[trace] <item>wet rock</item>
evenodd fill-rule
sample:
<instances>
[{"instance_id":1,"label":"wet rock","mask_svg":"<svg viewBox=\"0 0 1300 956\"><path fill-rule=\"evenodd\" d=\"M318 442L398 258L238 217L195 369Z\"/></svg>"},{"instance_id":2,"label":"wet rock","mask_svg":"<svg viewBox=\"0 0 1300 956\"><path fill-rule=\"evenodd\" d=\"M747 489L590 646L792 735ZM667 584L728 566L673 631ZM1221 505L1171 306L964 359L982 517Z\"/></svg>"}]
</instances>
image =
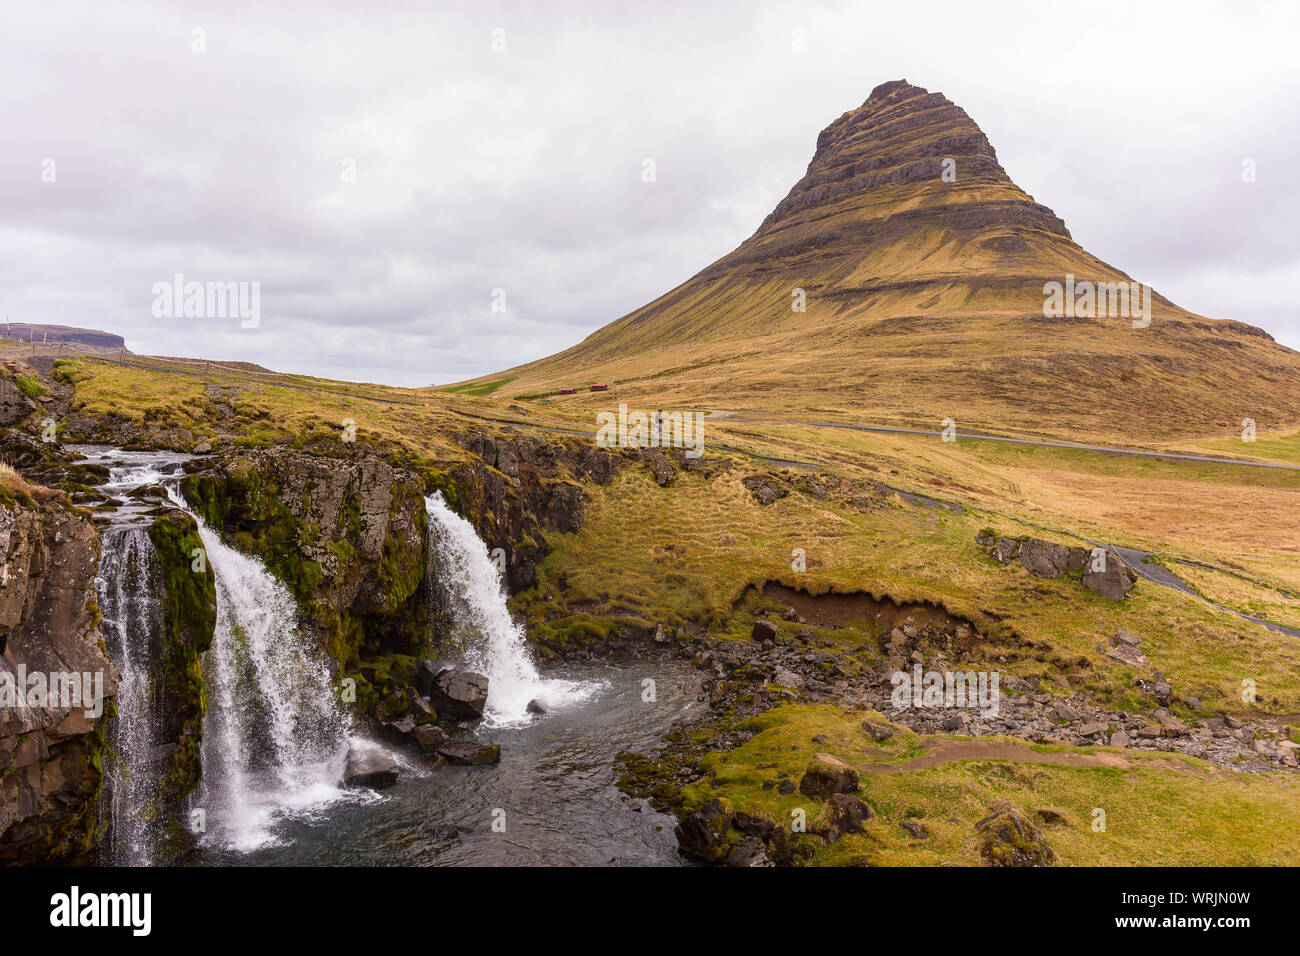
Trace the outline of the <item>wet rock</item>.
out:
<instances>
[{"instance_id":1,"label":"wet rock","mask_svg":"<svg viewBox=\"0 0 1300 956\"><path fill-rule=\"evenodd\" d=\"M978 822L974 827L980 835L980 854L990 866L1039 867L1054 862L1055 855L1041 833L1019 809L1007 803L1001 803L990 807L990 814Z\"/></svg>"},{"instance_id":2,"label":"wet rock","mask_svg":"<svg viewBox=\"0 0 1300 956\"><path fill-rule=\"evenodd\" d=\"M486 676L468 671L453 669L445 669L434 678L429 697L432 704L438 713L446 717L466 719L476 719L482 716L488 695L489 680Z\"/></svg>"},{"instance_id":3,"label":"wet rock","mask_svg":"<svg viewBox=\"0 0 1300 956\"><path fill-rule=\"evenodd\" d=\"M434 681L439 674L452 668L450 664L442 661L428 660L423 660L418 663L413 684L420 696L429 698L433 691Z\"/></svg>"},{"instance_id":4,"label":"wet rock","mask_svg":"<svg viewBox=\"0 0 1300 956\"><path fill-rule=\"evenodd\" d=\"M720 862L727 859L732 849L726 836L734 818L729 802L715 799L705 804L700 810L689 815L677 825L674 832L680 848L687 853L709 862Z\"/></svg>"},{"instance_id":5,"label":"wet rock","mask_svg":"<svg viewBox=\"0 0 1300 956\"><path fill-rule=\"evenodd\" d=\"M414 717L408 715L383 724L384 735L391 741L399 743L405 742L406 738L413 734L416 728L416 722Z\"/></svg>"},{"instance_id":6,"label":"wet rock","mask_svg":"<svg viewBox=\"0 0 1300 956\"><path fill-rule=\"evenodd\" d=\"M817 753L809 762L799 785L799 791L805 795L822 798L827 798L834 794L851 792L857 789L859 781L858 772L838 757L824 753Z\"/></svg>"},{"instance_id":7,"label":"wet rock","mask_svg":"<svg viewBox=\"0 0 1300 956\"><path fill-rule=\"evenodd\" d=\"M433 724L428 724L415 728L414 735L417 743L425 753L436 753L441 746L447 742L448 738L447 732Z\"/></svg>"},{"instance_id":8,"label":"wet rock","mask_svg":"<svg viewBox=\"0 0 1300 956\"><path fill-rule=\"evenodd\" d=\"M400 768L393 754L383 748L371 745L359 747L354 745L349 748L344 775L344 785L351 787L364 787L372 789L385 789L393 786L397 783L400 773Z\"/></svg>"},{"instance_id":9,"label":"wet rock","mask_svg":"<svg viewBox=\"0 0 1300 956\"><path fill-rule=\"evenodd\" d=\"M437 746L437 753L446 758L450 763L465 766L482 766L500 763L500 746L496 744L485 745L472 740L448 740Z\"/></svg>"},{"instance_id":10,"label":"wet rock","mask_svg":"<svg viewBox=\"0 0 1300 956\"><path fill-rule=\"evenodd\" d=\"M534 699L529 701L526 707L528 713L539 715L547 715L549 712L545 705L538 699Z\"/></svg>"}]
</instances>

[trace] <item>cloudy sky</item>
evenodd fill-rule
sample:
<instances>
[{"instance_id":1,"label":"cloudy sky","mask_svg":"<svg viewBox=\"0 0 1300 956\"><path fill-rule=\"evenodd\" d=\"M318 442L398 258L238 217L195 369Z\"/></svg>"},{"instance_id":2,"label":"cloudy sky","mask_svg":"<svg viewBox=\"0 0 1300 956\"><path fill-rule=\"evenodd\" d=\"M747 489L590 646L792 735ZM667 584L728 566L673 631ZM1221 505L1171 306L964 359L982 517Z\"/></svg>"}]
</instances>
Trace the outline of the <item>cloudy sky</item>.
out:
<instances>
[{"instance_id":1,"label":"cloudy sky","mask_svg":"<svg viewBox=\"0 0 1300 956\"><path fill-rule=\"evenodd\" d=\"M961 104L987 133L1012 179L1063 218L1080 244L1194 312L1252 322L1300 349L1300 195L1293 166L1300 158L1299 4L825 2L821 3L398 2L44 2L7 7L0 29L0 316L115 330L138 352L251 361L288 371L407 385L447 382L505 368L561 349L673 287L744 240L805 170L820 130L885 80L905 78ZM154 285L180 273L188 280L260 282L260 325L245 330L237 319L154 316ZM493 312L493 289L505 289L506 312ZM655 182L641 180L645 158L655 160ZM1253 160L1257 181L1243 182L1242 161Z\"/></svg>"}]
</instances>

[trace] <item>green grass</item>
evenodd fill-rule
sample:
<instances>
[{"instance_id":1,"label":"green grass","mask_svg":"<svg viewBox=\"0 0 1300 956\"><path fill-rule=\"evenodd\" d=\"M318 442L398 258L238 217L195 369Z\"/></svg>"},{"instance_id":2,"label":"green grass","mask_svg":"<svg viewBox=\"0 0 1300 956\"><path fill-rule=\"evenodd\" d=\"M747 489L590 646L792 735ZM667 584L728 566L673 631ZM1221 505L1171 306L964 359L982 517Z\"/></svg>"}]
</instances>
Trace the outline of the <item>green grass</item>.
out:
<instances>
[{"instance_id":1,"label":"green grass","mask_svg":"<svg viewBox=\"0 0 1300 956\"><path fill-rule=\"evenodd\" d=\"M441 388L438 391L449 393L469 395L481 397L486 397L497 391L513 380L514 376L481 383L469 383Z\"/></svg>"},{"instance_id":2,"label":"green grass","mask_svg":"<svg viewBox=\"0 0 1300 956\"><path fill-rule=\"evenodd\" d=\"M1034 820L1057 855L1057 865L1300 865L1300 845L1292 836L1294 815L1300 811L1300 781L1292 774L1235 774L1182 756L1105 748L1041 747L1003 738L967 740L920 737L897 725L894 737L880 745L860 728L864 719L882 722L880 715L825 706L789 705L759 715L750 724L759 732L738 749L705 757L706 778L685 789L686 806L692 809L715 797L726 797L736 809L761 815L788 828L800 809L811 823L819 819L823 803L798 792L782 797L775 784L783 778L798 782L812 754L829 751L860 770L860 793L876 814L863 834L849 834L828 847L811 840L817 864L924 865L981 864L974 826L995 802L1009 800ZM920 769L899 769L943 744L955 759ZM930 832L929 839L916 840L899 825L903 818L922 823ZM961 747L976 755L991 744L1011 757L961 759ZM1051 808L1064 814L1065 822L1048 825L1035 816L1037 810ZM1093 830L1097 809L1104 811L1105 832Z\"/></svg>"}]
</instances>

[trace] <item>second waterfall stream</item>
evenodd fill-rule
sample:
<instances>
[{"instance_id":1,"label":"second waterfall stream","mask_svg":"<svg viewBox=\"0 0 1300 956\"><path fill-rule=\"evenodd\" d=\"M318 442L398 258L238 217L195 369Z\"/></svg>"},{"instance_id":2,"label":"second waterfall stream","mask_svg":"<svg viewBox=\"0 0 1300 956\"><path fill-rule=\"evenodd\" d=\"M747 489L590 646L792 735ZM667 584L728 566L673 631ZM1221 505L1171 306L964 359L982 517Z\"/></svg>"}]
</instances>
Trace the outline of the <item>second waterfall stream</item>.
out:
<instances>
[{"instance_id":1,"label":"second waterfall stream","mask_svg":"<svg viewBox=\"0 0 1300 956\"><path fill-rule=\"evenodd\" d=\"M534 720L527 707L535 699L549 712L577 705L601 693L602 683L541 678L528 650L524 629L510 616L501 571L472 525L450 508L440 492L426 498L433 585L446 600L454 628L450 643L457 646L467 668L487 676L490 682L483 722L490 727L518 726Z\"/></svg>"}]
</instances>

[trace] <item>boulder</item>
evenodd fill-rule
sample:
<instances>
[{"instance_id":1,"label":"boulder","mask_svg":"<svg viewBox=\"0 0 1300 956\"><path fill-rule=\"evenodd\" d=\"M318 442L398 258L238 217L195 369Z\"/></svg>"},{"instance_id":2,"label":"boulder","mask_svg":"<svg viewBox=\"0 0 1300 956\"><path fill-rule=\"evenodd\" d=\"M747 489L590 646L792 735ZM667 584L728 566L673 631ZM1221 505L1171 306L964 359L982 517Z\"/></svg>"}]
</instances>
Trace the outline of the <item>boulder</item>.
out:
<instances>
[{"instance_id":1,"label":"boulder","mask_svg":"<svg viewBox=\"0 0 1300 956\"><path fill-rule=\"evenodd\" d=\"M500 746L496 744L485 745L472 740L448 740L436 746L437 753L446 758L450 763L465 766L482 766L500 763Z\"/></svg>"},{"instance_id":2,"label":"boulder","mask_svg":"<svg viewBox=\"0 0 1300 956\"><path fill-rule=\"evenodd\" d=\"M371 745L358 746L354 745L349 748L344 775L344 785L351 787L364 787L374 789L386 789L396 784L400 774L400 768L394 755L382 747Z\"/></svg>"},{"instance_id":3,"label":"boulder","mask_svg":"<svg viewBox=\"0 0 1300 956\"><path fill-rule=\"evenodd\" d=\"M1015 558L1019 551L1020 543L1017 539L1007 538L999 538L994 550L994 556L1002 564L1008 564Z\"/></svg>"},{"instance_id":4,"label":"boulder","mask_svg":"<svg viewBox=\"0 0 1300 956\"><path fill-rule=\"evenodd\" d=\"M1044 866L1054 861L1054 854L1041 833L1019 809L1007 803L1001 803L990 807L990 814L978 822L974 827L980 835L980 854L991 867L1033 867Z\"/></svg>"},{"instance_id":5,"label":"boulder","mask_svg":"<svg viewBox=\"0 0 1300 956\"><path fill-rule=\"evenodd\" d=\"M777 628L775 624L769 621L763 620L755 621L751 634L751 639L761 643L775 643L777 636Z\"/></svg>"},{"instance_id":6,"label":"boulder","mask_svg":"<svg viewBox=\"0 0 1300 956\"><path fill-rule=\"evenodd\" d=\"M415 729L414 734L417 743L425 753L436 753L440 747L448 741L447 732L433 724L426 724Z\"/></svg>"},{"instance_id":7,"label":"boulder","mask_svg":"<svg viewBox=\"0 0 1300 956\"><path fill-rule=\"evenodd\" d=\"M685 817L674 830L680 848L687 853L709 862L720 862L728 858L731 852L731 847L727 837L733 818L733 814L729 803L719 799L714 799L703 806L700 810Z\"/></svg>"},{"instance_id":8,"label":"boulder","mask_svg":"<svg viewBox=\"0 0 1300 956\"><path fill-rule=\"evenodd\" d=\"M745 836L727 856L725 862L728 867L769 867L774 865L768 856L766 846L761 840L753 836Z\"/></svg>"},{"instance_id":9,"label":"boulder","mask_svg":"<svg viewBox=\"0 0 1300 956\"><path fill-rule=\"evenodd\" d=\"M1149 661L1143 653L1134 646L1122 644L1107 649L1106 657L1134 668L1144 668L1149 666Z\"/></svg>"},{"instance_id":10,"label":"boulder","mask_svg":"<svg viewBox=\"0 0 1300 956\"><path fill-rule=\"evenodd\" d=\"M1031 537L1021 544L1019 555L1022 565L1032 574L1038 577L1050 579L1058 577L1068 570L1079 570L1083 568L1089 553L1086 549L1052 543Z\"/></svg>"},{"instance_id":11,"label":"boulder","mask_svg":"<svg viewBox=\"0 0 1300 956\"><path fill-rule=\"evenodd\" d=\"M848 793L857 789L859 783L858 772L838 757L824 753L817 753L809 762L799 785L799 791L806 795L825 799L836 793Z\"/></svg>"},{"instance_id":12,"label":"boulder","mask_svg":"<svg viewBox=\"0 0 1300 956\"><path fill-rule=\"evenodd\" d=\"M772 678L771 683L800 693L806 689L806 682L802 676L785 668L778 667Z\"/></svg>"},{"instance_id":13,"label":"boulder","mask_svg":"<svg viewBox=\"0 0 1300 956\"><path fill-rule=\"evenodd\" d=\"M828 822L832 831L832 842L845 834L862 832L866 821L872 816L869 806L859 798L846 793L833 793L827 803Z\"/></svg>"},{"instance_id":14,"label":"boulder","mask_svg":"<svg viewBox=\"0 0 1300 956\"><path fill-rule=\"evenodd\" d=\"M548 709L540 700L535 698L529 701L526 707L526 712L537 715L545 715L549 713Z\"/></svg>"},{"instance_id":15,"label":"boulder","mask_svg":"<svg viewBox=\"0 0 1300 956\"><path fill-rule=\"evenodd\" d=\"M862 728L877 742L883 742L891 738L894 732L891 728L883 724L878 724L871 721L863 721Z\"/></svg>"},{"instance_id":16,"label":"boulder","mask_svg":"<svg viewBox=\"0 0 1300 956\"><path fill-rule=\"evenodd\" d=\"M413 685L421 697L429 698L432 694L435 678L444 671L452 669L450 664L441 661L427 660L421 660L417 666Z\"/></svg>"},{"instance_id":17,"label":"boulder","mask_svg":"<svg viewBox=\"0 0 1300 956\"><path fill-rule=\"evenodd\" d=\"M476 719L481 717L488 695L489 682L486 676L468 671L449 668L437 673L428 696L434 708L441 716L464 719Z\"/></svg>"},{"instance_id":18,"label":"boulder","mask_svg":"<svg viewBox=\"0 0 1300 956\"><path fill-rule=\"evenodd\" d=\"M1109 600L1118 601L1123 599L1136 583L1136 576L1123 562L1115 552L1107 550L1103 570L1094 570L1091 560L1085 565L1083 577L1084 585L1101 596Z\"/></svg>"},{"instance_id":19,"label":"boulder","mask_svg":"<svg viewBox=\"0 0 1300 956\"><path fill-rule=\"evenodd\" d=\"M1123 629L1118 629L1113 642L1116 646L1123 645L1134 647L1138 646L1141 642L1142 638Z\"/></svg>"}]
</instances>

